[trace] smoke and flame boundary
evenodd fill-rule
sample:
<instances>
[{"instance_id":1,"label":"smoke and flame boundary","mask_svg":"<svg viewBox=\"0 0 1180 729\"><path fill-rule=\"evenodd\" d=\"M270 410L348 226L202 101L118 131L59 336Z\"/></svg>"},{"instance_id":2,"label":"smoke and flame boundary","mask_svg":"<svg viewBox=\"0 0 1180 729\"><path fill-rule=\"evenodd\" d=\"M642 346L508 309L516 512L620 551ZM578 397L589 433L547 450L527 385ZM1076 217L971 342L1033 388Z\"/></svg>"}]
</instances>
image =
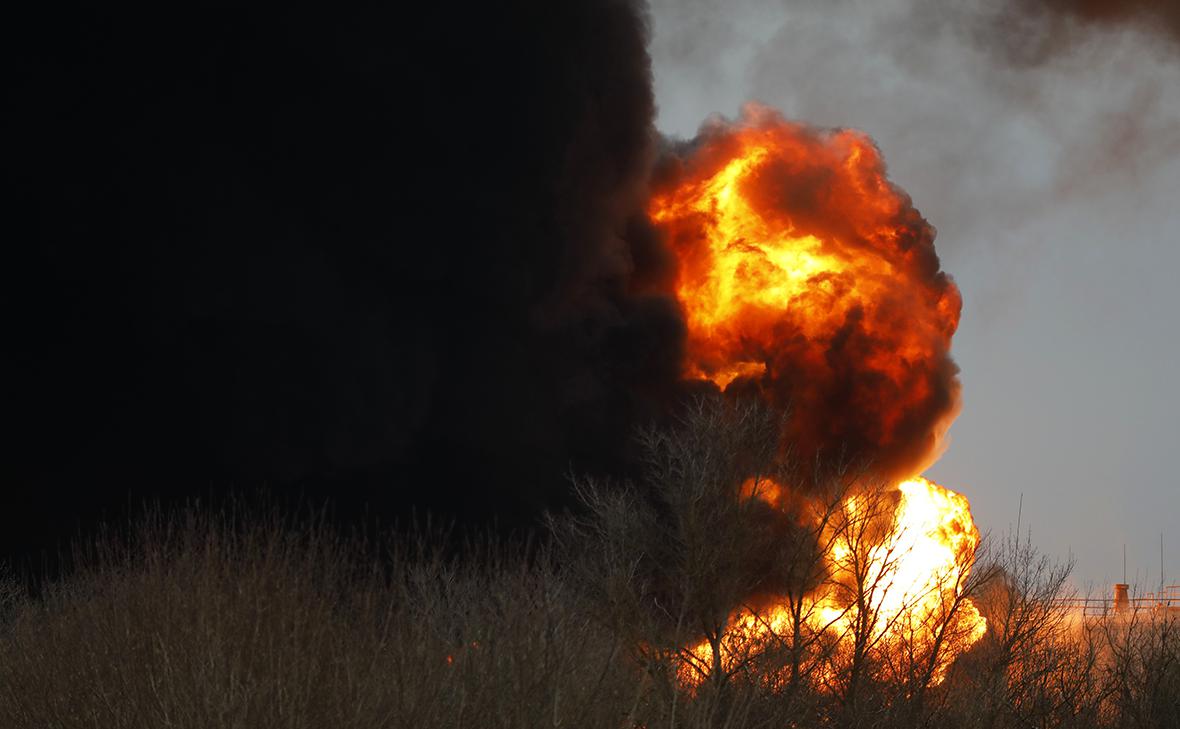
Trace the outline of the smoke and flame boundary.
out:
<instances>
[{"instance_id":1,"label":"smoke and flame boundary","mask_svg":"<svg viewBox=\"0 0 1180 729\"><path fill-rule=\"evenodd\" d=\"M826 554L829 579L808 598L808 627L846 640L865 611L873 643L933 642L932 622L954 604L958 640L946 646L932 678L940 683L952 661L986 633L986 621L969 600L957 601L980 539L966 497L916 475L938 455L944 433L958 408L957 369L948 353L962 307L959 293L934 251L934 230L913 207L908 196L888 180L881 155L867 135L851 130L821 130L787 121L771 109L750 104L736 123L712 121L653 193L648 214L665 235L679 263L675 290L688 327L683 377L712 383L720 390L753 391L773 406L793 409L784 440L808 460L835 449L873 459L878 471L896 482L900 497L881 542L866 546L833 540ZM742 645L783 636L790 626L785 608L775 607L758 615L741 609L731 618L730 639ZM854 580L871 587L861 608L840 592ZM856 518L864 506L854 494L842 503L845 521ZM705 641L690 651L703 666L709 666L713 648ZM868 571L852 576L848 558L855 549ZM698 683L703 673L687 673L687 682Z\"/></svg>"}]
</instances>

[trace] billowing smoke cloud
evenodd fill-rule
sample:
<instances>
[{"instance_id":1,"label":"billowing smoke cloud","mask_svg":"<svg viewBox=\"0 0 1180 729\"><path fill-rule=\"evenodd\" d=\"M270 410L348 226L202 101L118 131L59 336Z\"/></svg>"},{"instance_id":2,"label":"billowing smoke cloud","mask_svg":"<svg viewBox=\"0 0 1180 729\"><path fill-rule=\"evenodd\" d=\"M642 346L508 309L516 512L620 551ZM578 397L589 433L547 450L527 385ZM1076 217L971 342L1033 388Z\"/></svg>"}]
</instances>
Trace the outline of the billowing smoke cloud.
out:
<instances>
[{"instance_id":1,"label":"billowing smoke cloud","mask_svg":"<svg viewBox=\"0 0 1180 729\"><path fill-rule=\"evenodd\" d=\"M653 108L644 8L629 0L526 1L513 3L389 5L384 10L251 12L94 10L20 18L7 23L14 117L5 165L20 231L7 233L6 289L15 297L8 350L19 369L4 409L15 433L4 473L16 501L6 503L3 534L10 544L45 529L51 514L127 503L127 493L201 492L210 485L298 485L395 507L409 504L507 518L562 497L569 468L614 469L636 420L659 409L678 372L682 326L672 298L641 286L667 265L643 224L644 188L653 152Z\"/></svg>"},{"instance_id":2,"label":"billowing smoke cloud","mask_svg":"<svg viewBox=\"0 0 1180 729\"><path fill-rule=\"evenodd\" d=\"M906 45L944 34L965 46L958 51L983 53L966 83L981 83L984 93L996 94L1005 102L1004 115L1011 119L1014 111L1053 132L1056 161L1051 193L1057 202L1105 192L1111 175L1121 175L1123 184L1135 184L1180 150L1180 124L1176 122L1174 72L1180 49L1180 4L1172 0L1009 0L999 3L959 0L948 4L925 0L906 0L912 24L894 21L883 25L893 36L894 53L902 53ZM1027 191L1020 196L1031 210L1046 203ZM945 54L946 48L928 53Z\"/></svg>"}]
</instances>

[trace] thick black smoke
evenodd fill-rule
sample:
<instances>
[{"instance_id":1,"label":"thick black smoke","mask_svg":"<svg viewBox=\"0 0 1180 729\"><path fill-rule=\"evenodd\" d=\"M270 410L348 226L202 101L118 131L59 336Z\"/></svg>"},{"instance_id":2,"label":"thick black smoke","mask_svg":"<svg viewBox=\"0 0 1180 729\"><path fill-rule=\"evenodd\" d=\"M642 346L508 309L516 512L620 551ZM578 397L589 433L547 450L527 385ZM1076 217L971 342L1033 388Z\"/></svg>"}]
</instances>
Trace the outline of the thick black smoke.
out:
<instances>
[{"instance_id":1,"label":"thick black smoke","mask_svg":"<svg viewBox=\"0 0 1180 729\"><path fill-rule=\"evenodd\" d=\"M147 15L107 9L10 20L4 30L12 115L5 124L8 226L6 359L15 364L4 403L8 429L0 528L9 549L34 535L59 535L93 512L148 494L184 494L263 483L304 488L400 511L409 505L510 519L562 498L568 468L618 469L632 424L661 408L676 379L682 332L674 301L640 292L667 265L642 221L644 186L653 146L653 110L644 10L628 0L528 1L359 11L160 10Z\"/></svg>"}]
</instances>

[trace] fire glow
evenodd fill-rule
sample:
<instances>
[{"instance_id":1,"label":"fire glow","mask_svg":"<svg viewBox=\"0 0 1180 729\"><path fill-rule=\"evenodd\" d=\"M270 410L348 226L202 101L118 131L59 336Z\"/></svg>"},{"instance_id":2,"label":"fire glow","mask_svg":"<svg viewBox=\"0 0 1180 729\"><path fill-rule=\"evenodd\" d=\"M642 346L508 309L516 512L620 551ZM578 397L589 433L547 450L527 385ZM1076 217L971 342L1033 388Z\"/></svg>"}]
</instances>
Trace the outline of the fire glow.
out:
<instances>
[{"instance_id":1,"label":"fire glow","mask_svg":"<svg viewBox=\"0 0 1180 729\"><path fill-rule=\"evenodd\" d=\"M754 393L773 406L793 412L783 438L807 461L838 450L872 458L876 469L897 486L889 529L872 545L830 544L825 585L809 597L808 627L841 636L852 634L855 621L868 618L875 641L935 640L920 633L930 618L955 602L980 538L964 496L913 475L929 464L958 405L958 382L949 351L962 306L958 290L941 268L933 246L934 232L901 190L887 180L882 159L869 137L851 130L824 131L786 121L771 110L751 106L739 122L707 126L689 154L656 185L648 214L664 233L679 262L675 289L688 325L683 377L713 383L718 389ZM969 600L957 604L958 640L936 672L938 681L953 658L983 636L987 624ZM761 618L740 610L731 620L740 641L782 633L788 625L784 610L773 607ZM839 592L852 578L848 556L860 548L860 583L872 585L867 602L858 607ZM853 493L843 503L844 519L856 519L863 505ZM693 650L705 665L712 649L705 643Z\"/></svg>"}]
</instances>

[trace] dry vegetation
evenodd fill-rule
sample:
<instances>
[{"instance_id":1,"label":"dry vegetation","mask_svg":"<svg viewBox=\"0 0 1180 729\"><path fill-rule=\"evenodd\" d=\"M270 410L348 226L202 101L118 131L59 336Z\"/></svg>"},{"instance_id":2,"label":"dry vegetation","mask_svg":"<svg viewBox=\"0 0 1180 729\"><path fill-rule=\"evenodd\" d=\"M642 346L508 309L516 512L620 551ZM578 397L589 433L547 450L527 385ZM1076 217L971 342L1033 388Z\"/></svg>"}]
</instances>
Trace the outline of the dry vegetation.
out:
<instances>
[{"instance_id":1,"label":"dry vegetation","mask_svg":"<svg viewBox=\"0 0 1180 729\"><path fill-rule=\"evenodd\" d=\"M768 445L777 425L755 409L726 409L704 404L689 413L679 431L644 433L649 469L644 483L628 488L578 481L585 506L577 515L551 519L552 543L527 549L486 543L444 553L424 531L383 544L339 536L314 519L251 518L198 511L144 517L132 538L101 537L70 576L31 598L11 581L0 581L0 727L243 727L425 727L870 727L1180 727L1180 624L1145 614L1082 622L1064 608L1070 567L1037 554L1027 538L1011 535L987 545L962 589L989 619L989 633L935 681L941 645L876 643L872 631L861 631L846 651L809 624L805 594L828 577L821 559L830 528L787 528L739 488L746 475L782 467ZM728 619L737 606L759 615L760 595L789 606L793 627L767 640L743 643ZM811 504L836 503L861 473L831 468ZM932 619L947 645L953 643L954 605ZM718 649L702 657L686 648L703 641Z\"/></svg>"}]
</instances>

